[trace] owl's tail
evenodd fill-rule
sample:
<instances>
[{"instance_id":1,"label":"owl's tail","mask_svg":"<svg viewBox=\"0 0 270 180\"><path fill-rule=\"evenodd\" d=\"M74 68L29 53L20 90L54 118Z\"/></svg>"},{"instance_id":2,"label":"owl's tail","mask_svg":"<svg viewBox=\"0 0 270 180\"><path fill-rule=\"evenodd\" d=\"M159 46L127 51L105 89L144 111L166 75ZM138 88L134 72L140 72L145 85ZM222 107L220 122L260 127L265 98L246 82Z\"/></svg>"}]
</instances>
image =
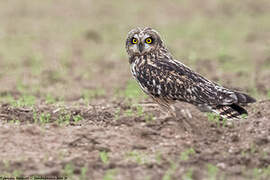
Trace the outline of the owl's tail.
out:
<instances>
[{"instance_id":1,"label":"owl's tail","mask_svg":"<svg viewBox=\"0 0 270 180\"><path fill-rule=\"evenodd\" d=\"M243 117L243 115L248 115L248 112L242 107L240 106L244 105L248 105L247 104L256 102L256 100L248 95L239 92L235 92L236 97L237 95L238 102L230 105L217 105L216 107L212 107L212 111L218 114L222 117L228 119L228 120L239 119Z\"/></svg>"},{"instance_id":2,"label":"owl's tail","mask_svg":"<svg viewBox=\"0 0 270 180\"><path fill-rule=\"evenodd\" d=\"M256 99L244 93L238 92L236 91L234 92L237 98L237 104L244 105L251 103L257 102L256 101Z\"/></svg>"},{"instance_id":3,"label":"owl's tail","mask_svg":"<svg viewBox=\"0 0 270 180\"><path fill-rule=\"evenodd\" d=\"M240 106L236 104L231 104L233 105L219 105L213 108L212 107L212 111L220 115L220 116L229 120L239 119L244 115L248 115L248 113L245 109Z\"/></svg>"}]
</instances>

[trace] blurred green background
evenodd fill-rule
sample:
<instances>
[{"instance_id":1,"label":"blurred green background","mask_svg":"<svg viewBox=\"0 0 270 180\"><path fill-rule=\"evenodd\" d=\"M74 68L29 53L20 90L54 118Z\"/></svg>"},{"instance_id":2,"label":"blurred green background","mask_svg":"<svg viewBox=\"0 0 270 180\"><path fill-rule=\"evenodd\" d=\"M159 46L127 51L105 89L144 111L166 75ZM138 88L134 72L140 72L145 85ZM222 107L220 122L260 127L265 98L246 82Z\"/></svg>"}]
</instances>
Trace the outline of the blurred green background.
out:
<instances>
[{"instance_id":1,"label":"blurred green background","mask_svg":"<svg viewBox=\"0 0 270 180\"><path fill-rule=\"evenodd\" d=\"M17 99L24 95L40 100L57 99L67 101L76 101L87 96L98 96L108 98L114 97L116 93L130 86L138 89L137 85L131 86L134 82L129 71L129 66L125 48L125 41L128 31L137 26L149 26L159 31L169 49L173 53L174 57L210 79L222 84L227 87L245 91L260 99L270 98L270 4L268 0L247 0L243 1L227 0L197 0L193 1L185 0L172 0L168 1L154 0L143 1L121 0L116 1L100 0L39 0L27 0L21 1L9 0L0 2L0 91L1 101L9 101L13 98Z\"/></svg>"}]
</instances>

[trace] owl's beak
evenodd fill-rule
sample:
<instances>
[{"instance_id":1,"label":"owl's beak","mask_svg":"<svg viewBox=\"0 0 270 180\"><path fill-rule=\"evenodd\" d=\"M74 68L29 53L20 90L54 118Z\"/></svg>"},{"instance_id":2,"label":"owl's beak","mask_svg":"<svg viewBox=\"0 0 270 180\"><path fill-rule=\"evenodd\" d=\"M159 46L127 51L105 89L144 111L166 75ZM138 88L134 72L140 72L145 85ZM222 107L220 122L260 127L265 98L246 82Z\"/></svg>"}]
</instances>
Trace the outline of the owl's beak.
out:
<instances>
[{"instance_id":1,"label":"owl's beak","mask_svg":"<svg viewBox=\"0 0 270 180\"><path fill-rule=\"evenodd\" d=\"M142 53L143 49L144 49L144 45L141 43L138 44L138 45L140 53Z\"/></svg>"}]
</instances>

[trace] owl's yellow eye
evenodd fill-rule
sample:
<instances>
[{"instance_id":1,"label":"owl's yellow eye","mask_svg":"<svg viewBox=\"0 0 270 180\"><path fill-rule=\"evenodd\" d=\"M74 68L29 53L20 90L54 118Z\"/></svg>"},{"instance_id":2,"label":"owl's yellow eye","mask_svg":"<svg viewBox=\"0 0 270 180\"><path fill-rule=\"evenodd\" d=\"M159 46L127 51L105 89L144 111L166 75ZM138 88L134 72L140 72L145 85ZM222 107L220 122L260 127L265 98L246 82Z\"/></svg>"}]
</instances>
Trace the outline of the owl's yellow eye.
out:
<instances>
[{"instance_id":1,"label":"owl's yellow eye","mask_svg":"<svg viewBox=\"0 0 270 180\"><path fill-rule=\"evenodd\" d=\"M145 41L147 44L151 44L153 41L153 39L149 37L145 39Z\"/></svg>"},{"instance_id":2,"label":"owl's yellow eye","mask_svg":"<svg viewBox=\"0 0 270 180\"><path fill-rule=\"evenodd\" d=\"M133 43L131 44L137 44L138 42L139 41L135 38L132 38L131 42Z\"/></svg>"}]
</instances>

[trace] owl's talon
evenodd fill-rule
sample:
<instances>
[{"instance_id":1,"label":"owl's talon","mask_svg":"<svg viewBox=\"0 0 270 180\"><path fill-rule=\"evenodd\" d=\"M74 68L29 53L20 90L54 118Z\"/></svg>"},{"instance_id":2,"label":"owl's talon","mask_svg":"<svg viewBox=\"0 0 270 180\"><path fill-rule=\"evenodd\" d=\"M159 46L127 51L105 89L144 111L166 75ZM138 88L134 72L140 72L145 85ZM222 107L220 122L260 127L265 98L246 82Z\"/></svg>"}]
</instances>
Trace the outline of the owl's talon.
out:
<instances>
[{"instance_id":1,"label":"owl's talon","mask_svg":"<svg viewBox=\"0 0 270 180\"><path fill-rule=\"evenodd\" d=\"M191 133L193 129L192 124L191 124L188 122L187 122L185 118L180 120L183 125L184 130L187 132Z\"/></svg>"},{"instance_id":2,"label":"owl's talon","mask_svg":"<svg viewBox=\"0 0 270 180\"><path fill-rule=\"evenodd\" d=\"M184 117L188 119L191 119L192 117L192 115L188 109L181 109L181 112Z\"/></svg>"}]
</instances>

